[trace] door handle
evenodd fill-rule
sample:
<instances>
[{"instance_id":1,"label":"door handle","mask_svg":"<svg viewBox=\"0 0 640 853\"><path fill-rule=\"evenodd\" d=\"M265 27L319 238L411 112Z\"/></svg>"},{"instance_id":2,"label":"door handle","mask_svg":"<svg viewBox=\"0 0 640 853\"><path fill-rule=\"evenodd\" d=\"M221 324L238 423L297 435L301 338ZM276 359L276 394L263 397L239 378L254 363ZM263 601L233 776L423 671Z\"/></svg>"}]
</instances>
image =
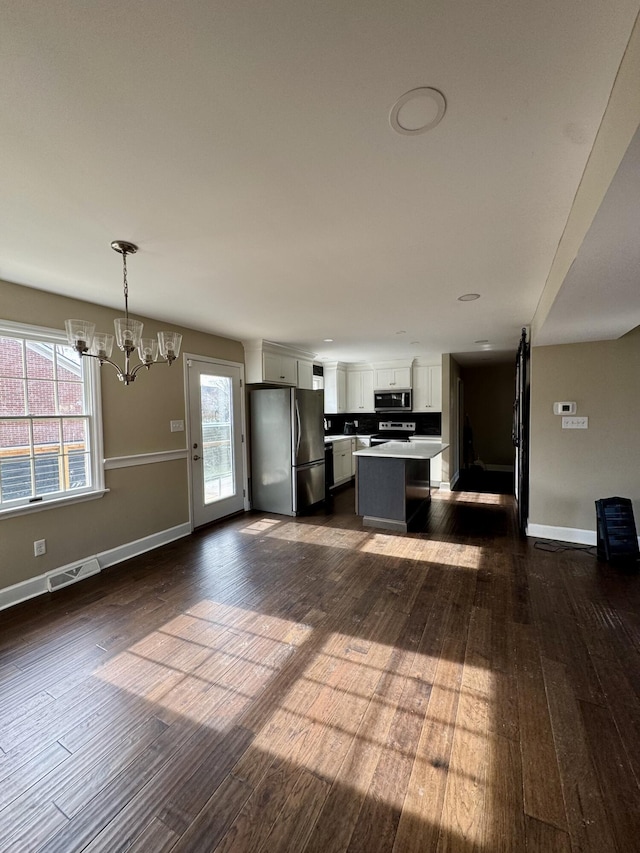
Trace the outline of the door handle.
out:
<instances>
[{"instance_id":1,"label":"door handle","mask_svg":"<svg viewBox=\"0 0 640 853\"><path fill-rule=\"evenodd\" d=\"M202 457L196 454L191 458L195 461L200 460Z\"/></svg>"}]
</instances>

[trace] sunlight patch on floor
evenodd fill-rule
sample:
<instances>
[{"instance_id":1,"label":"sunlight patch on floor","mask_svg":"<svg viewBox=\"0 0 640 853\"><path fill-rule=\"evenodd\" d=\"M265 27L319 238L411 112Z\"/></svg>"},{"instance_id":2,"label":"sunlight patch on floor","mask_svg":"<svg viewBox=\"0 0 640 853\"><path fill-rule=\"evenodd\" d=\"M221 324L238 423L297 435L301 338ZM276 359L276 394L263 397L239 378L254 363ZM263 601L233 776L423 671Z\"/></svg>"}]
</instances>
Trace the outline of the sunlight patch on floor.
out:
<instances>
[{"instance_id":1,"label":"sunlight patch on floor","mask_svg":"<svg viewBox=\"0 0 640 853\"><path fill-rule=\"evenodd\" d=\"M300 543L353 550L357 550L362 543L369 536L369 532L356 531L343 528L338 528L325 525L315 525L307 523L285 522L276 529L271 530L266 534L268 537Z\"/></svg>"},{"instance_id":2,"label":"sunlight patch on floor","mask_svg":"<svg viewBox=\"0 0 640 853\"><path fill-rule=\"evenodd\" d=\"M265 519L258 520L244 527L241 532L252 535L258 535L263 534L282 522L278 520L263 518Z\"/></svg>"},{"instance_id":3,"label":"sunlight patch on floor","mask_svg":"<svg viewBox=\"0 0 640 853\"><path fill-rule=\"evenodd\" d=\"M480 546L455 544L438 540L409 537L402 535L352 530L292 521L273 523L267 519L251 525L242 531L292 542L351 550L378 556L449 565L461 568L476 570L481 566L484 555L484 548Z\"/></svg>"},{"instance_id":4,"label":"sunlight patch on floor","mask_svg":"<svg viewBox=\"0 0 640 853\"><path fill-rule=\"evenodd\" d=\"M309 772L341 782L367 795L378 766L411 760L411 781L406 795L390 786L382 795L386 806L402 809L403 819L414 817L424 820L434 789L444 784L442 827L475 843L480 843L483 810L489 807L485 766L489 758L491 742L487 730L492 691L491 680L478 657L463 664L444 648L440 657L418 652L409 665L398 671L393 636L387 643L384 617L375 609L350 631L332 631L204 598L186 612L171 619L97 669L95 676L156 706L156 716L169 724L179 718L220 730L239 724L256 733L255 739L241 763L265 754L306 768Z\"/></svg>"},{"instance_id":5,"label":"sunlight patch on floor","mask_svg":"<svg viewBox=\"0 0 640 853\"><path fill-rule=\"evenodd\" d=\"M310 626L293 621L207 600L203 600L183 614L172 619L102 665L94 674L106 682L172 710L178 701L181 713L191 716L182 696L185 691L196 697L214 686L230 693L242 690L244 679L252 679L251 684L261 689L286 660L313 630Z\"/></svg>"},{"instance_id":6,"label":"sunlight patch on floor","mask_svg":"<svg viewBox=\"0 0 640 853\"><path fill-rule=\"evenodd\" d=\"M360 551L381 556L395 557L454 566L460 568L477 569L481 566L484 556L484 548L480 546L455 544L435 540L401 537L387 534L377 533L372 535L370 539L362 545Z\"/></svg>"},{"instance_id":7,"label":"sunlight patch on floor","mask_svg":"<svg viewBox=\"0 0 640 853\"><path fill-rule=\"evenodd\" d=\"M512 500L512 496L493 493L457 492L451 492L447 500L451 503L473 506L484 505L504 505L507 501Z\"/></svg>"}]
</instances>

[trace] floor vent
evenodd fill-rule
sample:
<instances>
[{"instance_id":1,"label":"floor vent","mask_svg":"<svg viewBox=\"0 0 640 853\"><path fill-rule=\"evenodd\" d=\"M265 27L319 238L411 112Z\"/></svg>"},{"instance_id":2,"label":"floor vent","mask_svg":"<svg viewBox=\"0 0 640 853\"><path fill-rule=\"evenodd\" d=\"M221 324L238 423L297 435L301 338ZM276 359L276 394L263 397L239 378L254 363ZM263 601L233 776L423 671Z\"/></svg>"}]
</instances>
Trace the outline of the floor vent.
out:
<instances>
[{"instance_id":1,"label":"floor vent","mask_svg":"<svg viewBox=\"0 0 640 853\"><path fill-rule=\"evenodd\" d=\"M49 593L64 587L100 572L100 566L97 558L93 557L76 564L64 567L53 572L47 576L47 586Z\"/></svg>"}]
</instances>

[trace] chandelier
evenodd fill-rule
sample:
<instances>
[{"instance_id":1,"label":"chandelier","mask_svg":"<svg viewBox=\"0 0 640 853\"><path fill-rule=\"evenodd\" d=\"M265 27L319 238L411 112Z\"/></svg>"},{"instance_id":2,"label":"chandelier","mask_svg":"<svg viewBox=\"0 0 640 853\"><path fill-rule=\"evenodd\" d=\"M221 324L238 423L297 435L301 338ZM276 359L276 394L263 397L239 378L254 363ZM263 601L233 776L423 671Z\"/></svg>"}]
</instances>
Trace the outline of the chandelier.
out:
<instances>
[{"instance_id":1,"label":"chandelier","mask_svg":"<svg viewBox=\"0 0 640 853\"><path fill-rule=\"evenodd\" d=\"M119 379L127 386L134 381L138 372L143 368L149 369L154 363L166 363L170 366L179 356L182 337L179 333L166 331L158 333L157 339L142 337L143 323L129 318L128 307L127 255L136 253L138 247L131 242L116 240L111 243L111 248L123 256L123 278L125 309L125 317L114 320L115 340L120 350L124 352L124 369L111 359L114 341L114 335L95 331L95 324L88 321L71 319L64 321L69 343L80 355L99 359L101 365L108 362L116 371ZM141 363L131 368L130 359L136 349Z\"/></svg>"}]
</instances>

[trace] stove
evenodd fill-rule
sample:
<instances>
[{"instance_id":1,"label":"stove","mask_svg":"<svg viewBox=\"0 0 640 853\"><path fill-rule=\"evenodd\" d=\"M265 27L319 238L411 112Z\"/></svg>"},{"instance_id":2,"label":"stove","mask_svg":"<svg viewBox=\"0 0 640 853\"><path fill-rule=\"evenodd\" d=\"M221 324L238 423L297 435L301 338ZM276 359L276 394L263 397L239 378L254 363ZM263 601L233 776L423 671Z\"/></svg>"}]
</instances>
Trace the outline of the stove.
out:
<instances>
[{"instance_id":1,"label":"stove","mask_svg":"<svg viewBox=\"0 0 640 853\"><path fill-rule=\"evenodd\" d=\"M390 421L378 423L380 432L371 436L371 446L378 445L391 441L401 441L408 442L416 430L416 422L409 422Z\"/></svg>"}]
</instances>

